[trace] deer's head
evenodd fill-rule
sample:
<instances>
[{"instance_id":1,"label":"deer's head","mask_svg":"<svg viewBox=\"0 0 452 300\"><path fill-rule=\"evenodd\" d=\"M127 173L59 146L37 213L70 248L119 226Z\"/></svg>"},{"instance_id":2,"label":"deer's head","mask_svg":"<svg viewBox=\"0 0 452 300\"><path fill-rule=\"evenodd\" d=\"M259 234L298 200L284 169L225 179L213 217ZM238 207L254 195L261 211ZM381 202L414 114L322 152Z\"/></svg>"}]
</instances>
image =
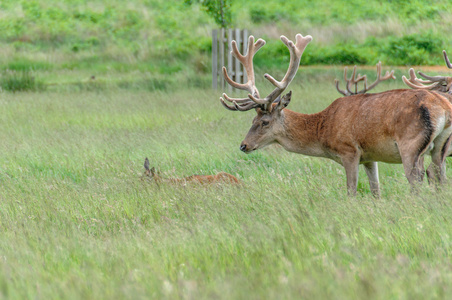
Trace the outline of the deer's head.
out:
<instances>
[{"instance_id":1,"label":"deer's head","mask_svg":"<svg viewBox=\"0 0 452 300\"><path fill-rule=\"evenodd\" d=\"M244 85L234 81L228 76L226 68L222 67L225 80L232 86L249 92L248 97L244 98L230 98L225 94L220 98L221 102L227 109L235 111L247 111L252 109L256 110L257 114L249 131L239 148L246 153L262 148L277 141L277 137L284 130L284 109L289 103L291 99L291 92L281 96L296 74L300 63L301 57L307 45L313 39L309 35L304 37L300 34L297 34L295 43L289 40L285 36L281 36L281 41L288 47L290 54L290 61L288 70L282 80L278 81L268 74L263 76L275 86L274 90L264 98L260 98L258 90L255 84L253 61L253 57L260 48L265 45L265 41L259 38L255 43L253 35L249 37L248 47L246 55L242 55L238 50L236 42L232 40L232 55L241 62L245 69L248 80ZM226 101L233 104L227 104Z\"/></svg>"},{"instance_id":2,"label":"deer's head","mask_svg":"<svg viewBox=\"0 0 452 300\"><path fill-rule=\"evenodd\" d=\"M289 103L291 99L292 91L283 96L278 98L276 102L271 105L271 110L267 111L257 108L256 110L257 114L253 120L251 128L240 146L240 150L246 153L249 153L253 151L269 145L277 141L277 137L284 131L284 123L283 110Z\"/></svg>"},{"instance_id":3,"label":"deer's head","mask_svg":"<svg viewBox=\"0 0 452 300\"><path fill-rule=\"evenodd\" d=\"M148 159L146 156L144 164L145 171L142 177L143 179L152 180L156 181L156 182L160 181L160 178L155 168L154 167L150 168L150 164Z\"/></svg>"}]
</instances>

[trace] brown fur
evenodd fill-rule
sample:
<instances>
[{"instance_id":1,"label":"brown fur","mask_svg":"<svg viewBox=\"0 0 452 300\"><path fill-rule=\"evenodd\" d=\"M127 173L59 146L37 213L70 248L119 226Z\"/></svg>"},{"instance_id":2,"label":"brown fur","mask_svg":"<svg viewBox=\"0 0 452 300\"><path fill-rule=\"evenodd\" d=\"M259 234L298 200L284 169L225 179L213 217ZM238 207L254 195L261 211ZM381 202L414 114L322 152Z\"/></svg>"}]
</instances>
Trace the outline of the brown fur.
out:
<instances>
[{"instance_id":1,"label":"brown fur","mask_svg":"<svg viewBox=\"0 0 452 300\"><path fill-rule=\"evenodd\" d=\"M435 180L442 181L445 176L444 155L441 150L449 147L452 130L451 124L452 106L444 96L432 91L400 89L374 94L363 94L339 98L324 110L318 113L308 115L294 112L276 104L270 113L258 110L252 126L241 145L241 149L248 153L273 143L279 143L288 151L314 156L329 158L343 165L347 175L348 192L355 195L357 187L358 165L363 163L370 181L372 193L379 195L378 170L377 161L392 163L403 163L406 176L412 185L422 180L424 171L421 164L423 155L428 152L432 155ZM269 125L263 126L267 121Z\"/></svg>"},{"instance_id":2,"label":"brown fur","mask_svg":"<svg viewBox=\"0 0 452 300\"><path fill-rule=\"evenodd\" d=\"M164 178L158 175L154 167L152 168L149 167L149 161L146 157L144 165L145 171L142 178L151 179L157 183L161 183L166 182L174 184L179 184L184 185L188 183L199 184L214 184L218 183L239 184L240 182L236 177L228 173L224 172L217 173L216 175L193 175L183 178Z\"/></svg>"}]
</instances>

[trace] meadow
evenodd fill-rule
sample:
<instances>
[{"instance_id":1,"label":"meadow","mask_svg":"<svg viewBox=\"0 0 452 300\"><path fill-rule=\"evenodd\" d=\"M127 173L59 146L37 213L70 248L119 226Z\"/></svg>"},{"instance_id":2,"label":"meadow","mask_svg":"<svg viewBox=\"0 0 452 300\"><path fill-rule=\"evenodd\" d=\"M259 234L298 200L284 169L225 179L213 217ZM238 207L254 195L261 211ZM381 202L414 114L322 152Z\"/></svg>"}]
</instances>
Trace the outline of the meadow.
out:
<instances>
[{"instance_id":1,"label":"meadow","mask_svg":"<svg viewBox=\"0 0 452 300\"><path fill-rule=\"evenodd\" d=\"M347 197L344 168L332 161L289 153L277 145L246 155L238 149L250 126L255 112L238 113L225 110L218 100L223 91L210 89L210 35L215 23L197 1L155 0L92 0L4 0L0 7L0 299L443 299L452 294L452 226L452 181L437 190L428 186L426 180L417 194L411 193L401 165L379 164L382 197L372 198L365 173L361 168L357 197ZM308 113L319 112L339 96L334 86L334 78L342 78L342 64L356 64L374 80L376 62L383 61L383 71L395 64L397 80L380 84L375 91L405 87L400 79L412 64L432 75L446 71L440 50L450 50L451 3L430 1L344 1L276 0L260 1L230 0L231 26L248 29L257 37L265 38L269 44L256 57L256 71L261 94L272 89L261 77L265 71L281 79L287 66L288 53L278 38L282 33L292 39L297 32L315 37L302 58L302 66L290 87L294 95L288 109ZM226 171L242 181L240 186L221 184L211 186L156 184L141 180L145 156L167 178ZM448 159L447 175L452 178L452 159ZM426 65L442 65L427 70Z\"/></svg>"},{"instance_id":2,"label":"meadow","mask_svg":"<svg viewBox=\"0 0 452 300\"><path fill-rule=\"evenodd\" d=\"M439 299L451 294L452 266L451 183L436 191L425 183L417 196L411 193L401 165L380 164L381 199L372 198L364 171L360 170L359 194L354 199L346 196L344 169L332 161L289 153L275 145L248 155L239 151L239 146L251 123L254 112L236 113L225 110L218 100L220 92L199 88L149 91L147 85L130 89L112 86L75 90L75 86L38 92L2 93L0 99L1 144L0 169L0 297L6 299L297 299ZM332 81L343 69L302 68L291 86L294 94L290 109L308 113L319 111L339 96ZM141 180L145 156L166 177L177 177L226 171L238 177L243 185L181 186L152 184ZM381 83L380 90L401 87L401 80ZM447 175L452 176L450 160Z\"/></svg>"}]
</instances>

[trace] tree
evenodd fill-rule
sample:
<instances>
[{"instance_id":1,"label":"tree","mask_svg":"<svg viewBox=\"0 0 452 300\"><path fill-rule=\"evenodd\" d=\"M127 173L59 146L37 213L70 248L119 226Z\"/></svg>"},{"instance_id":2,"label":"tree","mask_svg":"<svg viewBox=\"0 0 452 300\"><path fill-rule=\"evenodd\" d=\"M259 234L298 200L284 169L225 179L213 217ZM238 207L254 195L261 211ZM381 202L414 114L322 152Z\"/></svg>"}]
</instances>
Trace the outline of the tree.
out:
<instances>
[{"instance_id":1,"label":"tree","mask_svg":"<svg viewBox=\"0 0 452 300\"><path fill-rule=\"evenodd\" d=\"M194 3L199 3L207 13L209 15L213 18L216 24L223 28L226 28L231 25L232 19L230 9L230 5L233 0L184 0L186 4L191 5Z\"/></svg>"}]
</instances>

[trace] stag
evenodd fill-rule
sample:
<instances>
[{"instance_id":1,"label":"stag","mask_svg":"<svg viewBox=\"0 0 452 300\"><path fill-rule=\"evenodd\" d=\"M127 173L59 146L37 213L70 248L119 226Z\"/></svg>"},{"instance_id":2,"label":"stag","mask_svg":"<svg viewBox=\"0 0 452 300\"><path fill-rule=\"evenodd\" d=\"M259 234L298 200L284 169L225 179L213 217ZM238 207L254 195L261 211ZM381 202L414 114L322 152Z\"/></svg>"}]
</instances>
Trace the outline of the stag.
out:
<instances>
[{"instance_id":1,"label":"stag","mask_svg":"<svg viewBox=\"0 0 452 300\"><path fill-rule=\"evenodd\" d=\"M238 184L239 180L234 176L228 173L224 172L217 173L216 175L194 175L183 178L164 178L160 176L154 167L150 168L150 164L148 159L146 156L144 164L145 171L142 178L152 180L159 184L160 183L169 183L173 184L186 185L187 183L202 184L227 183Z\"/></svg>"},{"instance_id":2,"label":"stag","mask_svg":"<svg viewBox=\"0 0 452 300\"><path fill-rule=\"evenodd\" d=\"M224 107L233 111L247 111L255 108L257 114L248 133L240 146L240 150L249 153L274 143L279 144L287 151L313 156L328 158L342 165L345 169L347 181L347 192L353 196L357 193L358 172L359 164L363 165L368 177L372 193L378 197L380 192L377 162L402 163L409 183L414 187L422 181L424 170L419 164L426 151L430 151L435 169L436 179L441 182L445 176L444 158L450 144L452 105L442 97L432 91L406 90L394 90L373 94L359 94L337 99L321 112L310 114L303 114L286 109L290 102L292 93L282 94L296 75L302 55L312 37L297 34L295 43L281 35L281 40L289 50L290 60L288 69L282 80L278 81L267 73L263 76L275 87L271 93L261 98L255 83L253 58L257 51L266 43L261 38L254 42L254 37L250 36L246 55L242 55L237 48L236 42L232 41L232 53L244 66L248 81L242 84L233 81L223 66L224 79L233 87L247 91L249 96L242 98L231 98L224 93L220 100Z\"/></svg>"}]
</instances>

